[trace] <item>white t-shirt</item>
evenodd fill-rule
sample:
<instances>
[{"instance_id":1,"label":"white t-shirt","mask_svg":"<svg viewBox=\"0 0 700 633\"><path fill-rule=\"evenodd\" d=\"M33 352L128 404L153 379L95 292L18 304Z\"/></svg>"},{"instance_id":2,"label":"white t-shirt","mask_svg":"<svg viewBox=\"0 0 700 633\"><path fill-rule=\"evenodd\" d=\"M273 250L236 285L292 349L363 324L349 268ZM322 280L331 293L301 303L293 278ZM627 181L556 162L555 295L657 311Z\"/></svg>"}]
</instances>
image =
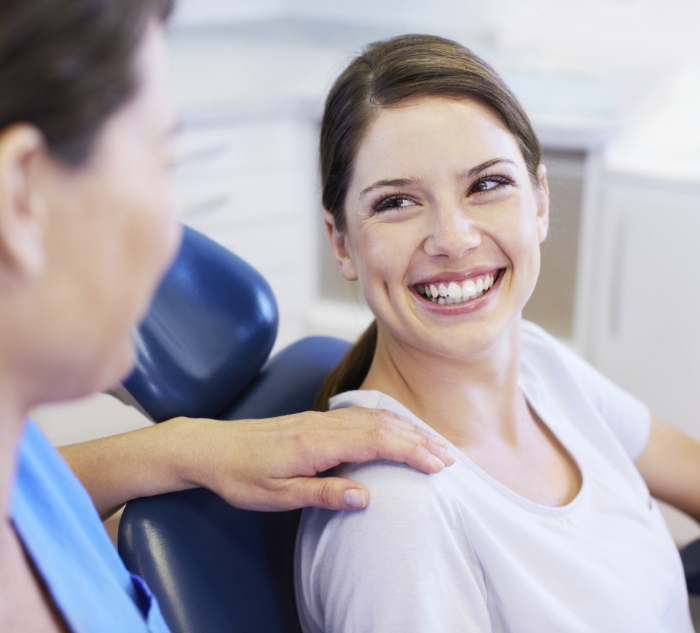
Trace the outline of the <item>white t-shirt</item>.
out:
<instances>
[{"instance_id":1,"label":"white t-shirt","mask_svg":"<svg viewBox=\"0 0 700 633\"><path fill-rule=\"evenodd\" d=\"M407 466L385 461L341 466L332 473L358 480L371 491L370 507L358 513L305 509L297 541L296 582L300 618L306 633L501 633L689 633L693 632L681 560L657 506L633 463L647 443L651 413L639 400L624 392L534 324L522 323L522 357L519 385L531 406L576 461L582 474L582 487L575 499L564 507L543 506L521 496L500 484L454 447L455 465L429 477ZM342 393L331 400L332 409L358 405L391 410L429 427L394 399L374 390Z\"/></svg>"}]
</instances>

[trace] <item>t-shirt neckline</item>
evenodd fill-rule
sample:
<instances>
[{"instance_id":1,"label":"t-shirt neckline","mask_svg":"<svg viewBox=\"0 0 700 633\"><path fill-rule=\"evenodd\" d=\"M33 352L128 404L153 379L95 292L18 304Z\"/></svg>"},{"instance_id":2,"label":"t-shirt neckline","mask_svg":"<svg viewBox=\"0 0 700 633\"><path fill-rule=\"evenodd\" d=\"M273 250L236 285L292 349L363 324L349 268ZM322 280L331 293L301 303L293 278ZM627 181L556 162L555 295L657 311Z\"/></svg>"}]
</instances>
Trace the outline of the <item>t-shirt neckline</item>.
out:
<instances>
[{"instance_id":1,"label":"t-shirt neckline","mask_svg":"<svg viewBox=\"0 0 700 633\"><path fill-rule=\"evenodd\" d=\"M546 393L542 393L535 385L530 385L527 380L521 379L517 382L528 403L555 438L569 454L581 474L581 485L575 497L567 504L560 506L550 506L538 503L521 495L496 479L479 466L457 447L450 443L450 447L456 459L492 488L511 501L524 509L541 515L553 517L560 517L571 513L580 505L587 494L588 487L588 478L580 458L572 448L560 426L542 414L540 397L546 397ZM363 394L363 398L370 394L377 394L376 402L373 407L378 408L382 399L388 400L392 407L383 407L401 415L406 415L417 421L420 425L441 437L439 433L393 397L377 390L355 390L339 394L329 399L330 410L353 393Z\"/></svg>"}]
</instances>

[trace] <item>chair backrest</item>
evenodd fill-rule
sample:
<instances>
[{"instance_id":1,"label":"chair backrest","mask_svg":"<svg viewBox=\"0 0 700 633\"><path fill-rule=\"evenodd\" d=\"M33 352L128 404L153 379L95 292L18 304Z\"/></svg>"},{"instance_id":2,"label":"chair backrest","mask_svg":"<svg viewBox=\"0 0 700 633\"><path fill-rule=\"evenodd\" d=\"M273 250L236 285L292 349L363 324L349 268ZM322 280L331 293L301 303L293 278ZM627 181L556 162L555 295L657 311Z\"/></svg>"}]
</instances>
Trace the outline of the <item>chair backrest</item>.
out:
<instances>
[{"instance_id":1,"label":"chair backrest","mask_svg":"<svg viewBox=\"0 0 700 633\"><path fill-rule=\"evenodd\" d=\"M128 393L157 422L180 415L230 420L279 416L312 409L315 395L328 372L339 362L348 349L347 342L321 337L307 338L288 347L264 365L276 335L277 313L272 292L261 276L243 261L191 229L186 229L182 249L162 284L137 335L137 367L125 383ZM198 489L135 500L126 505L119 527L119 551L128 569L144 578L158 598L163 614L173 633L256 632L299 633L293 586L293 557L299 512L259 513L235 509L210 491Z\"/></svg>"},{"instance_id":2,"label":"chair backrest","mask_svg":"<svg viewBox=\"0 0 700 633\"><path fill-rule=\"evenodd\" d=\"M300 512L261 513L236 509L208 490L190 490L135 500L126 505L119 528L119 551L128 569L144 578L158 598L165 618L174 633L256 632L295 633L300 632L295 603L293 577L294 547ZM275 356L249 386L223 414L223 419L231 420L292 414L312 408L315 396L327 373L340 362L349 347L346 342L324 337L312 337L297 342Z\"/></svg>"}]
</instances>

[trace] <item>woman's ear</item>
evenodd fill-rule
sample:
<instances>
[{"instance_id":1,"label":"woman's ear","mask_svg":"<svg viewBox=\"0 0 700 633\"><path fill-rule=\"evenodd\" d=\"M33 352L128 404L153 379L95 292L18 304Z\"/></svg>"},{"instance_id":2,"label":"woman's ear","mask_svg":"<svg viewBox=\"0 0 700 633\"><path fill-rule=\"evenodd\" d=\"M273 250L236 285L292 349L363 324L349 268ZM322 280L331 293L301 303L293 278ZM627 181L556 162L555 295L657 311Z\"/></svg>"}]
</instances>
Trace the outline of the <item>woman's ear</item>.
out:
<instances>
[{"instance_id":1,"label":"woman's ear","mask_svg":"<svg viewBox=\"0 0 700 633\"><path fill-rule=\"evenodd\" d=\"M537 168L538 185L536 188L535 193L537 204L537 215L536 220L538 237L541 244L547 237L549 222L549 203L550 197L547 179L547 171L545 165L541 164Z\"/></svg>"},{"instance_id":2,"label":"woman's ear","mask_svg":"<svg viewBox=\"0 0 700 633\"><path fill-rule=\"evenodd\" d=\"M339 231L336 226L334 217L332 213L326 210L324 213L324 220L330 243L336 258L338 260L343 276L346 280L353 281L358 280L358 275L348 249L346 241L346 233Z\"/></svg>"},{"instance_id":3,"label":"woman's ear","mask_svg":"<svg viewBox=\"0 0 700 633\"><path fill-rule=\"evenodd\" d=\"M20 282L35 277L43 271L45 260L44 236L46 219L46 205L43 197L34 186L32 172L36 164L45 157L45 143L42 135L35 127L25 124L16 124L0 132L0 280L12 280Z\"/></svg>"}]
</instances>

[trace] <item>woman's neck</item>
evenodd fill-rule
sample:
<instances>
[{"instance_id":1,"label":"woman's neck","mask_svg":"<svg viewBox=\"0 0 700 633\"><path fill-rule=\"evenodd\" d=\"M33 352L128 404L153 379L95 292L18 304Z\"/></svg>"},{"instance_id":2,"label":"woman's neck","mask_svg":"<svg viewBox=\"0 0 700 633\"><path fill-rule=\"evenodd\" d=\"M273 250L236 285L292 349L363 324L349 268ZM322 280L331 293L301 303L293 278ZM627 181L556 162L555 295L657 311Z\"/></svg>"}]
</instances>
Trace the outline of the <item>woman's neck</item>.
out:
<instances>
[{"instance_id":1,"label":"woman's neck","mask_svg":"<svg viewBox=\"0 0 700 633\"><path fill-rule=\"evenodd\" d=\"M520 360L520 322L518 319L500 340L489 349L469 357L446 358L406 345L393 337L380 326L374 360L361 389L377 389L394 398L457 446L468 446L486 442L495 435L506 441L517 441L518 423L528 416L526 402L518 387Z\"/></svg>"}]
</instances>

